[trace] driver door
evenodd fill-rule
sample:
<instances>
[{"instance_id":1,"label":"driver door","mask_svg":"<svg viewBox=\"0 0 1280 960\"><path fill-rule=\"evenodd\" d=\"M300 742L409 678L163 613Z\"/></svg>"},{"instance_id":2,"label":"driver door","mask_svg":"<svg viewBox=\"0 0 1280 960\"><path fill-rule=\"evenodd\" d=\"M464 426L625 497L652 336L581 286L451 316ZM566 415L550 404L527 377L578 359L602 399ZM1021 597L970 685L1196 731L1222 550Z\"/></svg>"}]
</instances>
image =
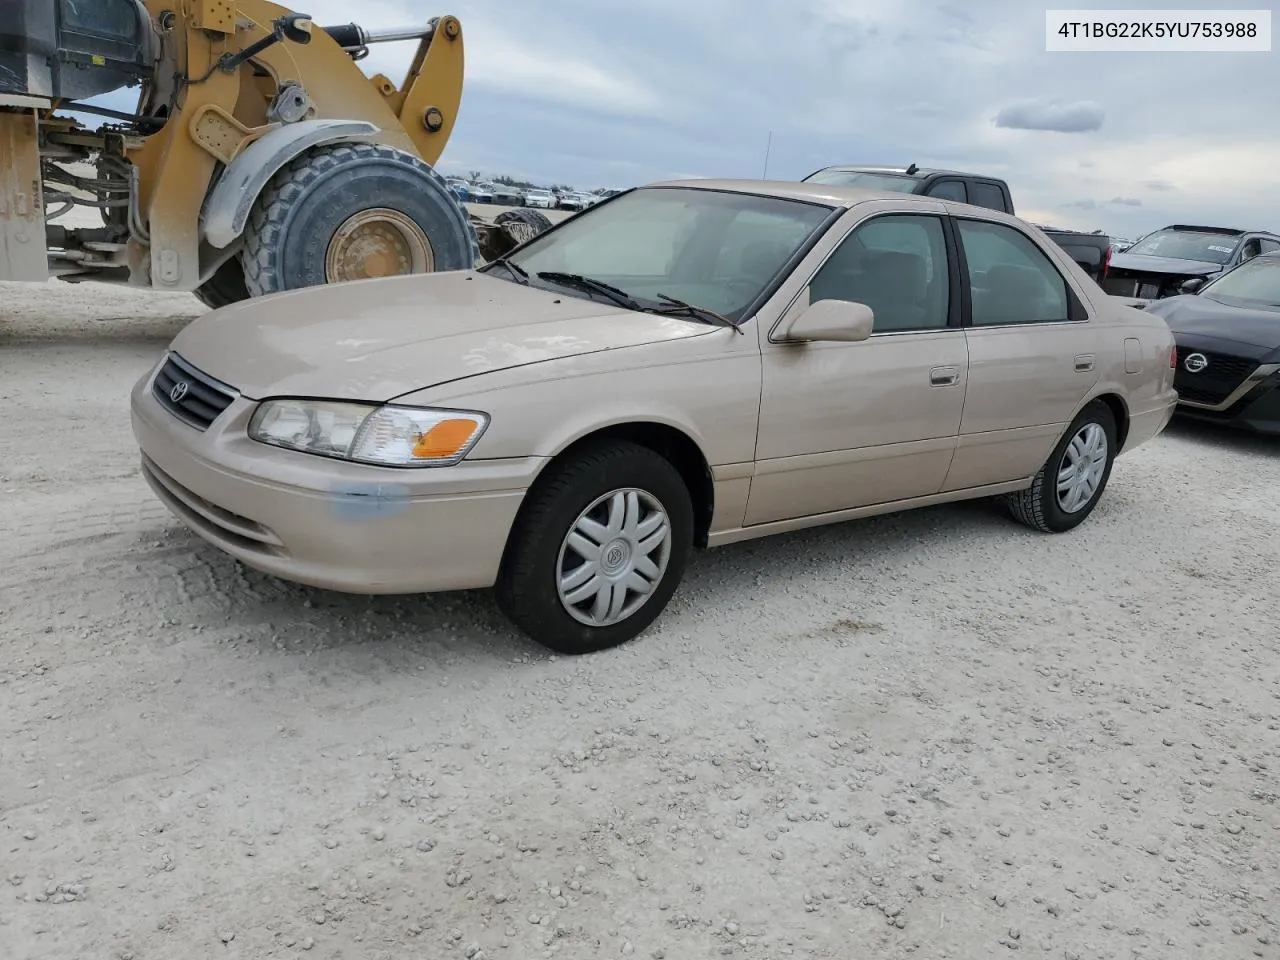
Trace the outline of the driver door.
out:
<instances>
[{"instance_id":1,"label":"driver door","mask_svg":"<svg viewBox=\"0 0 1280 960\"><path fill-rule=\"evenodd\" d=\"M935 494L941 490L956 446L967 384L968 352L959 312L959 283L949 257L941 203L927 213L903 213L889 202L858 205L868 211L819 268L791 311L825 298L866 303L876 314L871 338L861 342L775 342L762 330L762 396L755 469L749 494L745 524L763 524Z\"/></svg>"}]
</instances>

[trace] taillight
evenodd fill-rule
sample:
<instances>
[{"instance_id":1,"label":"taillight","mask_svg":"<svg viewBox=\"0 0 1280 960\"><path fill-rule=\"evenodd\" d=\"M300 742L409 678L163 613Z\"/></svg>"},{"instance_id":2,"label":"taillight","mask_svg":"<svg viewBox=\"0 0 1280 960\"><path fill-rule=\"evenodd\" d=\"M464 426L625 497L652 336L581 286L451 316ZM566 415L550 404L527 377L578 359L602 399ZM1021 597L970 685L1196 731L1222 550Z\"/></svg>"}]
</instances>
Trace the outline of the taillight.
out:
<instances>
[{"instance_id":1,"label":"taillight","mask_svg":"<svg viewBox=\"0 0 1280 960\"><path fill-rule=\"evenodd\" d=\"M1170 348L1169 365L1170 369L1176 369L1177 363L1177 348L1176 345Z\"/></svg>"},{"instance_id":2,"label":"taillight","mask_svg":"<svg viewBox=\"0 0 1280 960\"><path fill-rule=\"evenodd\" d=\"M1113 249L1111 245L1109 244L1105 253L1102 268L1102 279L1106 279L1108 275L1110 261L1112 257Z\"/></svg>"}]
</instances>

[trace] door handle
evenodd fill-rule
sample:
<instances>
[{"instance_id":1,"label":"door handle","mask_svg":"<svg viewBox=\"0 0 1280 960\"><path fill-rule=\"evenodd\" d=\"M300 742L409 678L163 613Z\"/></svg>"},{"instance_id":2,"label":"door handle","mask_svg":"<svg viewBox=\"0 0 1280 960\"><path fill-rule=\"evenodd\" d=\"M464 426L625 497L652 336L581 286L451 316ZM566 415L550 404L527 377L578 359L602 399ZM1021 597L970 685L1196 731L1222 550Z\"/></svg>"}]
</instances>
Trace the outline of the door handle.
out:
<instances>
[{"instance_id":1,"label":"door handle","mask_svg":"<svg viewBox=\"0 0 1280 960\"><path fill-rule=\"evenodd\" d=\"M933 367L930 372L930 381L932 386L943 386L955 384L959 378L959 372L957 367L953 366Z\"/></svg>"},{"instance_id":2,"label":"door handle","mask_svg":"<svg viewBox=\"0 0 1280 960\"><path fill-rule=\"evenodd\" d=\"M1076 372L1087 372L1093 370L1095 362L1095 355L1077 355L1074 359L1074 367Z\"/></svg>"}]
</instances>

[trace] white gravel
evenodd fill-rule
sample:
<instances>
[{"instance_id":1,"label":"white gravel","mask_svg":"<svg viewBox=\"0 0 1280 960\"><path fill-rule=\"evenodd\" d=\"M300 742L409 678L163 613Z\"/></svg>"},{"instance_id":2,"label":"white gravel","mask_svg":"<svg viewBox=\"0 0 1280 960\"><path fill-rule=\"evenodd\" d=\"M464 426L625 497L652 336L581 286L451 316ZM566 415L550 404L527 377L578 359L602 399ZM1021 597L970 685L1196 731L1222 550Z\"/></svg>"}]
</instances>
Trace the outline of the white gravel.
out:
<instances>
[{"instance_id":1,"label":"white gravel","mask_svg":"<svg viewBox=\"0 0 1280 960\"><path fill-rule=\"evenodd\" d=\"M173 522L139 477L126 393L198 305L194 299L102 287L0 285L0 955L7 960L207 957L440 958L996 958L1011 950L1042 958L1280 958L1280 667L1276 609L1280 548L1280 445L1180 426L1120 463L1097 514L1072 535L1036 536L984 504L940 508L790 535L701 555L660 624L633 645L585 659L552 658L508 629L486 594L364 599L300 588L245 571Z\"/></svg>"}]
</instances>

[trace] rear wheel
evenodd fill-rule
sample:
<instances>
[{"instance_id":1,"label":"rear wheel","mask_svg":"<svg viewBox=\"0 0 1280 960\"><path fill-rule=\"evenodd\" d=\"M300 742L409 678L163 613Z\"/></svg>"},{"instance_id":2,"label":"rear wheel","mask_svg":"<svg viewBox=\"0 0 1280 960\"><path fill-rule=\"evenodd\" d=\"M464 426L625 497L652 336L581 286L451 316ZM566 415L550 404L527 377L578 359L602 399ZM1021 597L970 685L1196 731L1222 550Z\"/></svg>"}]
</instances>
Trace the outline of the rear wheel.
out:
<instances>
[{"instance_id":1,"label":"rear wheel","mask_svg":"<svg viewBox=\"0 0 1280 960\"><path fill-rule=\"evenodd\" d=\"M411 154L381 145L345 144L313 150L289 164L274 177L255 206L245 238L243 258L246 289L255 296L315 285L389 276L473 268L478 256L475 236L464 210L443 179L427 164Z\"/></svg>"},{"instance_id":2,"label":"rear wheel","mask_svg":"<svg viewBox=\"0 0 1280 960\"><path fill-rule=\"evenodd\" d=\"M497 215L493 222L501 227L518 243L522 243L538 235L552 227L552 222L545 214L533 209L520 208L506 211Z\"/></svg>"},{"instance_id":3,"label":"rear wheel","mask_svg":"<svg viewBox=\"0 0 1280 960\"><path fill-rule=\"evenodd\" d=\"M1043 532L1064 532L1080 524L1093 511L1107 484L1117 451L1115 415L1104 401L1096 400L1088 404L1073 421L1028 489L1007 495L1006 501L1013 516L1021 522Z\"/></svg>"},{"instance_id":4,"label":"rear wheel","mask_svg":"<svg viewBox=\"0 0 1280 960\"><path fill-rule=\"evenodd\" d=\"M207 281L192 292L200 301L213 310L233 303L248 299L250 295L246 285L242 266L239 256L234 256L223 263Z\"/></svg>"},{"instance_id":5,"label":"rear wheel","mask_svg":"<svg viewBox=\"0 0 1280 960\"><path fill-rule=\"evenodd\" d=\"M511 535L496 588L498 604L505 614L535 641L562 654L583 654L616 646L637 636L657 618L674 594L692 548L693 510L689 492L676 468L658 453L633 443L612 441L594 446L570 460L551 467L530 492Z\"/></svg>"}]
</instances>

